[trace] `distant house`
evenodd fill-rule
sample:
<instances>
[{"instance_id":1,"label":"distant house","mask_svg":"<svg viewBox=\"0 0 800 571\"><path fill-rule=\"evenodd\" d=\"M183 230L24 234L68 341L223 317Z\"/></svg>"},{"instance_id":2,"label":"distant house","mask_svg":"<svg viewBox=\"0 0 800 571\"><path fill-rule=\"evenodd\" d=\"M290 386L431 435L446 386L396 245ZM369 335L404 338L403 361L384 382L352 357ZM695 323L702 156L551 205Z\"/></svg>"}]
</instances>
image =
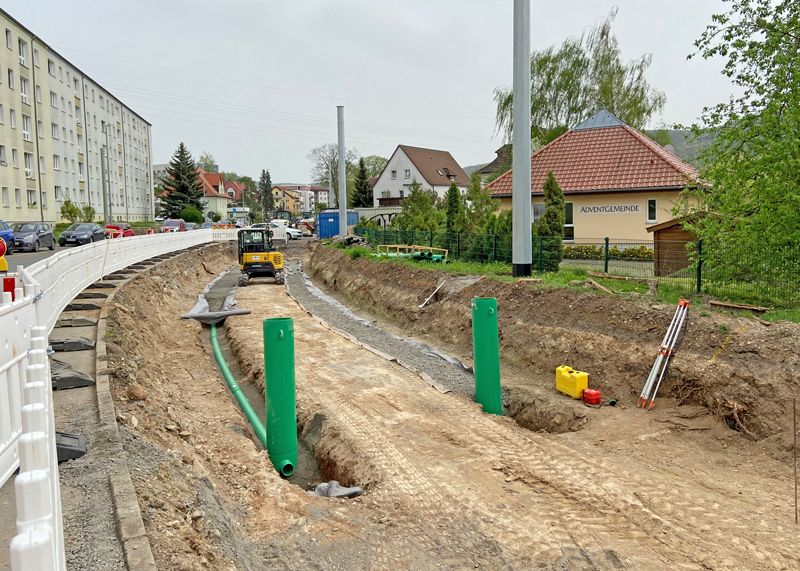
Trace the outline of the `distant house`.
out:
<instances>
[{"instance_id":1,"label":"distant house","mask_svg":"<svg viewBox=\"0 0 800 571\"><path fill-rule=\"evenodd\" d=\"M314 212L318 204L328 205L328 188L316 185L294 184L279 184L273 186L273 195L277 209L283 209L290 210L297 213L308 212ZM285 205L292 204L295 209L286 207L282 208L278 205L281 200Z\"/></svg>"},{"instance_id":2,"label":"distant house","mask_svg":"<svg viewBox=\"0 0 800 571\"><path fill-rule=\"evenodd\" d=\"M228 218L228 206L235 198L235 194L229 195L224 188L226 184L222 173L210 173L198 168L198 174L203 187L203 199L205 203L204 218L210 220L212 216L212 212L217 214L221 220Z\"/></svg>"},{"instance_id":3,"label":"distant house","mask_svg":"<svg viewBox=\"0 0 800 571\"><path fill-rule=\"evenodd\" d=\"M469 178L449 152L403 145L399 145L390 158L373 187L374 206L397 206L409 192L409 186L415 181L419 183L423 189L435 191L439 196L443 196L453 181L463 193L469 185Z\"/></svg>"},{"instance_id":4,"label":"distant house","mask_svg":"<svg viewBox=\"0 0 800 571\"><path fill-rule=\"evenodd\" d=\"M510 167L511 163L511 158L512 148L511 144L505 144L496 150L496 155L495 159L475 171L481 176L481 180L485 183L489 176L501 169L506 169Z\"/></svg>"},{"instance_id":5,"label":"distant house","mask_svg":"<svg viewBox=\"0 0 800 571\"><path fill-rule=\"evenodd\" d=\"M272 187L273 200L276 210L287 210L294 214L301 212L301 194L299 188L303 185L276 185Z\"/></svg>"},{"instance_id":6,"label":"distant house","mask_svg":"<svg viewBox=\"0 0 800 571\"><path fill-rule=\"evenodd\" d=\"M543 185L548 172L552 171L564 193L566 221L563 234L567 240L601 240L605 237L638 241L650 241L646 227L672 218L672 211L680 193L685 187L698 184L698 171L640 132L632 128L607 111L602 110L531 154L531 196L533 221L537 221L544 212ZM511 208L512 174L511 169L487 185L493 197L499 199L503 209Z\"/></svg>"}]
</instances>

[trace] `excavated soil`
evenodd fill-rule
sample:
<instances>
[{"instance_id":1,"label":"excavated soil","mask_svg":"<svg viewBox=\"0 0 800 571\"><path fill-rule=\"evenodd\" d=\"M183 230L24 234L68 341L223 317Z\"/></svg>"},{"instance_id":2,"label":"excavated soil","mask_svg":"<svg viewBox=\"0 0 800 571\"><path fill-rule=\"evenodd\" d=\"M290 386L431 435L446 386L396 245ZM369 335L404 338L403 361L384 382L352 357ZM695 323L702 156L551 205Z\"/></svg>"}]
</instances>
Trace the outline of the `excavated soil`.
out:
<instances>
[{"instance_id":1,"label":"excavated soil","mask_svg":"<svg viewBox=\"0 0 800 571\"><path fill-rule=\"evenodd\" d=\"M475 297L495 297L498 301L501 353L510 375L504 375L504 386L508 389L510 413L524 426L535 429L551 429L542 425L540 411L563 399L552 390L554 368L564 363L590 373L590 384L624 405L634 405L675 307L629 297L621 298L567 289L547 288L524 282L508 283L485 278L461 287L451 274L362 258L354 260L337 249L316 246L305 269L315 281L352 306L388 322L409 334L438 344L469 360L471 356L471 327L470 300ZM658 407L674 408L679 405L694 405L713 414L746 438L757 440L774 456L789 460L791 447L792 397L797 393L800 364L800 326L789 322L772 324L757 319L691 310L686 333L660 392ZM425 308L418 308L444 278L452 281ZM555 423L554 431L577 428L581 423ZM553 397L542 402L541 388L546 388Z\"/></svg>"}]
</instances>

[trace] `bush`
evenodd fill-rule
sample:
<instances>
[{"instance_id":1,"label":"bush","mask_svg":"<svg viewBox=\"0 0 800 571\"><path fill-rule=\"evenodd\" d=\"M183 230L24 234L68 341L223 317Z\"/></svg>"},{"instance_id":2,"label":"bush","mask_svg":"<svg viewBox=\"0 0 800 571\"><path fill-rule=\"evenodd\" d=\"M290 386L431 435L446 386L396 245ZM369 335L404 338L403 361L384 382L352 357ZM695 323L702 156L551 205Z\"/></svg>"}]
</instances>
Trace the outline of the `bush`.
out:
<instances>
[{"instance_id":1,"label":"bush","mask_svg":"<svg viewBox=\"0 0 800 571\"><path fill-rule=\"evenodd\" d=\"M370 249L360 246L356 246L349 249L348 248L347 253L351 259L357 259L363 257L369 257L371 253Z\"/></svg>"},{"instance_id":2,"label":"bush","mask_svg":"<svg viewBox=\"0 0 800 571\"><path fill-rule=\"evenodd\" d=\"M564 250L564 259L599 260L604 259L604 248L600 246L588 245L565 245Z\"/></svg>"},{"instance_id":3,"label":"bush","mask_svg":"<svg viewBox=\"0 0 800 571\"><path fill-rule=\"evenodd\" d=\"M68 220L72 223L78 221L81 215L81 209L70 200L68 199L64 201L61 207L60 212L61 217Z\"/></svg>"},{"instance_id":4,"label":"bush","mask_svg":"<svg viewBox=\"0 0 800 571\"><path fill-rule=\"evenodd\" d=\"M644 245L621 249L615 246L609 249L609 258L616 260L641 261L652 261L654 258L654 253L652 249Z\"/></svg>"},{"instance_id":5,"label":"bush","mask_svg":"<svg viewBox=\"0 0 800 571\"><path fill-rule=\"evenodd\" d=\"M202 212L198 209L192 206L185 206L180 212L180 217L186 222L199 223L203 223L203 217Z\"/></svg>"},{"instance_id":6,"label":"bush","mask_svg":"<svg viewBox=\"0 0 800 571\"><path fill-rule=\"evenodd\" d=\"M96 212L94 208L87 204L83 206L80 210L80 217L81 221L86 222L94 222L96 217Z\"/></svg>"}]
</instances>

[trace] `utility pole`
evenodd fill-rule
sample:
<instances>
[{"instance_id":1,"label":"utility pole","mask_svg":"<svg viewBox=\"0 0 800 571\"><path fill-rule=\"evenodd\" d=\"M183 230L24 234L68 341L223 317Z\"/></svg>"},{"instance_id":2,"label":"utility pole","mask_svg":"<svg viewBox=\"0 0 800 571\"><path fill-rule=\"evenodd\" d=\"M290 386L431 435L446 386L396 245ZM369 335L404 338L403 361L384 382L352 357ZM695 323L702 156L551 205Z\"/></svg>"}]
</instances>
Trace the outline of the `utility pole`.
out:
<instances>
[{"instance_id":1,"label":"utility pole","mask_svg":"<svg viewBox=\"0 0 800 571\"><path fill-rule=\"evenodd\" d=\"M113 196L111 186L111 178L110 145L108 129L110 125L107 123L103 123L103 131L105 136L106 146L106 151L105 155L106 161L106 165L107 189L108 195L104 202L107 204L106 222L104 223L109 224L113 218Z\"/></svg>"},{"instance_id":2,"label":"utility pole","mask_svg":"<svg viewBox=\"0 0 800 571\"><path fill-rule=\"evenodd\" d=\"M333 160L329 165L328 173L329 177L328 188L328 201L327 208L333 208L332 200L335 199L335 195L333 183Z\"/></svg>"},{"instance_id":3,"label":"utility pole","mask_svg":"<svg viewBox=\"0 0 800 571\"><path fill-rule=\"evenodd\" d=\"M101 148L101 173L102 195L104 225L108 225L110 221L109 216L106 182L106 148L104 144Z\"/></svg>"},{"instance_id":4,"label":"utility pole","mask_svg":"<svg viewBox=\"0 0 800 571\"><path fill-rule=\"evenodd\" d=\"M339 189L339 236L344 237L347 233L347 207L346 184L346 173L345 164L346 156L344 126L344 106L337 106L338 140L338 167Z\"/></svg>"},{"instance_id":5,"label":"utility pole","mask_svg":"<svg viewBox=\"0 0 800 571\"><path fill-rule=\"evenodd\" d=\"M530 76L530 0L514 0L513 49L513 78L512 141L513 145L512 168L512 274L516 277L526 277L531 275L532 254L531 197L531 117Z\"/></svg>"}]
</instances>

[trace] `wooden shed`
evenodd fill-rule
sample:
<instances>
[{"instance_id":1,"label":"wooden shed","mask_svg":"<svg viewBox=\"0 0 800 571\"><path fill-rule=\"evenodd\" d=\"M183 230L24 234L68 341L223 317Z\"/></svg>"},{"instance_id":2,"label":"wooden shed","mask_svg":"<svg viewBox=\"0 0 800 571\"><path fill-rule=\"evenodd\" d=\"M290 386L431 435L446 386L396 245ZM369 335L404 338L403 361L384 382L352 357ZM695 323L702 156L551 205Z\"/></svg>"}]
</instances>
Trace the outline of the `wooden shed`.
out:
<instances>
[{"instance_id":1,"label":"wooden shed","mask_svg":"<svg viewBox=\"0 0 800 571\"><path fill-rule=\"evenodd\" d=\"M658 277L669 276L680 270L687 268L690 264L687 248L688 243L695 241L695 236L690 232L682 227L687 218L680 217L647 227L647 232L653 234L654 248L654 275Z\"/></svg>"}]
</instances>

